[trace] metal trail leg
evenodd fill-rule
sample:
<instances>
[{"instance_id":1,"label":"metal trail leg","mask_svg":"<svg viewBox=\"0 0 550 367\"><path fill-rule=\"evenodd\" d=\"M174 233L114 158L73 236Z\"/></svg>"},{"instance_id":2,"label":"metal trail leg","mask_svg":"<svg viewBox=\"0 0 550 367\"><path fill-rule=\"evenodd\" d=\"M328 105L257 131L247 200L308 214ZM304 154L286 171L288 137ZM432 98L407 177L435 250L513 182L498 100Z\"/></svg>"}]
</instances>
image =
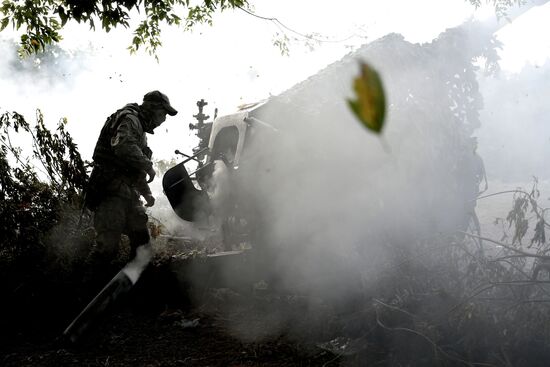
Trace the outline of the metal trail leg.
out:
<instances>
[{"instance_id":1,"label":"metal trail leg","mask_svg":"<svg viewBox=\"0 0 550 367\"><path fill-rule=\"evenodd\" d=\"M63 332L63 338L73 344L77 343L80 338L93 324L99 320L102 314L117 301L120 297L129 292L129 291L137 281L143 271L149 263L151 258L151 249L149 244L138 247L136 257L131 261L120 271L109 282L91 301Z\"/></svg>"}]
</instances>

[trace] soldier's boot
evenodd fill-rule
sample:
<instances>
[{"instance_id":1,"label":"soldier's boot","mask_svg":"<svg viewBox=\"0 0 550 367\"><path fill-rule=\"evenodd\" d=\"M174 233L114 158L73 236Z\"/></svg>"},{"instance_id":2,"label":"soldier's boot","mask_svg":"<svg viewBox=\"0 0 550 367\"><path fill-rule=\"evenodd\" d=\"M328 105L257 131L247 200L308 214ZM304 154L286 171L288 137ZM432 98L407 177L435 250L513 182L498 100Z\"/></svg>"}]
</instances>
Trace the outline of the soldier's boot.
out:
<instances>
[{"instance_id":1,"label":"soldier's boot","mask_svg":"<svg viewBox=\"0 0 550 367\"><path fill-rule=\"evenodd\" d=\"M118 255L120 237L120 233L112 231L98 233L96 238L95 245L88 257L87 262L87 268L85 278L85 280L93 280L102 283L106 280L110 279L119 270L115 260Z\"/></svg>"}]
</instances>

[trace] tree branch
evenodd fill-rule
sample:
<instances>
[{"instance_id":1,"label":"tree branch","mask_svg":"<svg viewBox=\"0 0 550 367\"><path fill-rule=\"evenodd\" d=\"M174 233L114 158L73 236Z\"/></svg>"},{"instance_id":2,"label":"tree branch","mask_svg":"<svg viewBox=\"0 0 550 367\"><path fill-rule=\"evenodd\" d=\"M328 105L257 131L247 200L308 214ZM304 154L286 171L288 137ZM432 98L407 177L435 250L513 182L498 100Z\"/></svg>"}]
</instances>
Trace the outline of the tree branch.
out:
<instances>
[{"instance_id":1,"label":"tree branch","mask_svg":"<svg viewBox=\"0 0 550 367\"><path fill-rule=\"evenodd\" d=\"M494 240L490 238L476 235L467 232L461 231L457 231L457 232L473 238L475 238L494 243L516 253L520 254L525 257L531 257L535 258L546 259L544 260L550 259L550 256L541 255L529 253L515 248L510 246L509 244L506 244L502 242Z\"/></svg>"}]
</instances>

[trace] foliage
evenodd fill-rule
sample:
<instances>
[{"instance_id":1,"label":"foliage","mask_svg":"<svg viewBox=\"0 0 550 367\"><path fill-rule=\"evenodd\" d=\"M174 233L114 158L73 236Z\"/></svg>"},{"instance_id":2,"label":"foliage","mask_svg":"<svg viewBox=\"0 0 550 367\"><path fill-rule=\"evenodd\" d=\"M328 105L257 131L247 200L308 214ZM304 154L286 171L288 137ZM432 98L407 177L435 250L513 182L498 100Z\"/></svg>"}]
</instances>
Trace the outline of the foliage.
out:
<instances>
[{"instance_id":1,"label":"foliage","mask_svg":"<svg viewBox=\"0 0 550 367\"><path fill-rule=\"evenodd\" d=\"M177 164L177 161L173 158L169 160L167 160L163 159L154 161L154 168L157 173L159 177L163 176L168 170L169 169L173 167Z\"/></svg>"},{"instance_id":2,"label":"foliage","mask_svg":"<svg viewBox=\"0 0 550 367\"><path fill-rule=\"evenodd\" d=\"M414 254L406 254L399 262L400 266L386 271L378 277L379 284L371 290L373 299L372 305L365 310L366 319L371 321L361 338L378 343L355 357L357 361L367 358L379 347L387 365L403 365L411 361L416 365L443 365L544 366L541 362L549 357L545 346L550 340L550 334L544 322L550 301L548 294L548 281L532 278L533 266L533 255L522 253L512 247L504 248L493 242L484 242L486 256L477 250L476 242L467 238L463 241L446 238L433 239L420 244Z\"/></svg>"},{"instance_id":3,"label":"foliage","mask_svg":"<svg viewBox=\"0 0 550 367\"><path fill-rule=\"evenodd\" d=\"M214 12L238 8L253 16L273 23L281 30L275 34L272 43L280 50L282 55L288 55L291 39L296 41L300 38L309 49L322 42L342 42L357 35L350 36L338 41L330 40L317 33L303 34L290 28L275 18L259 16L249 10L249 0L205 0L195 5L189 0L38 0L30 1L3 0L0 9L0 32L11 24L15 30L26 28L20 38L20 56L26 56L45 50L45 46L58 43L62 39L61 31L68 22L72 20L89 25L93 31L98 23L102 29L107 32L119 26L130 28L130 19L138 14L144 14L145 19L141 20L134 30L134 35L129 50L134 53L142 46L150 54L156 56L157 49L162 45L161 36L161 27L164 23L169 26L183 26L184 31L191 30L197 24L212 24ZM498 18L505 17L512 6L525 4L525 0L485 0L486 3L492 3ZM476 7L481 6L482 0L466 0Z\"/></svg>"},{"instance_id":4,"label":"foliage","mask_svg":"<svg viewBox=\"0 0 550 367\"><path fill-rule=\"evenodd\" d=\"M289 46L290 40L287 34L283 32L283 33L276 32L272 40L273 45L279 49L282 56L283 55L289 56L290 52Z\"/></svg>"},{"instance_id":5,"label":"foliage","mask_svg":"<svg viewBox=\"0 0 550 367\"><path fill-rule=\"evenodd\" d=\"M137 12L145 15L145 19L141 21L134 31L134 36L129 48L133 53L143 46L150 54L154 54L161 43L161 28L163 24L181 26L186 30L190 30L197 24L212 24L212 17L215 12L248 6L247 0L205 0L194 6L189 0L116 0L112 1L102 0L64 0L16 1L4 0L0 8L1 17L0 24L0 32L10 24L17 30L24 27L24 31L20 39L20 55L29 55L44 50L46 45L58 43L62 38L60 33L64 26L71 20L89 25L93 31L98 23L103 30L107 32L119 26L130 28L130 12Z\"/></svg>"},{"instance_id":6,"label":"foliage","mask_svg":"<svg viewBox=\"0 0 550 367\"><path fill-rule=\"evenodd\" d=\"M81 194L87 179L85 163L81 158L76 145L65 128L67 122L65 118L59 122L56 132L52 133L45 125L42 113L37 111L35 127L31 126L21 114L4 112L0 117L0 230L3 234L0 243L1 260L23 258L29 256L40 257L44 248L44 237L60 218L61 210L64 206L78 206ZM32 152L29 152L14 143L22 141L26 132L30 136Z\"/></svg>"},{"instance_id":7,"label":"foliage","mask_svg":"<svg viewBox=\"0 0 550 367\"><path fill-rule=\"evenodd\" d=\"M466 238L434 238L420 242L414 255L407 252L399 262L401 268L389 269L379 278L380 284L373 290L375 299L374 306L376 323L386 335L400 336L402 342L410 343L430 351L427 355L428 365L436 365L442 360L453 365L478 364L526 366L543 365L540 361L549 359L545 346L550 340L550 333L544 322L550 304L548 279L538 275L542 269L550 274L549 256L550 244L545 242L544 233L538 233L536 228L534 236L539 239L536 251L522 249L520 241L515 238L509 243L497 241L468 234ZM544 209L537 203L538 193L536 178L531 191L521 189L487 195L513 194L513 208L508 216L512 222L525 227L524 221L533 221L548 227L544 220ZM393 349L403 346L397 343L388 347L396 359L419 358L407 353L415 353L415 349L400 351ZM528 210L535 214L531 219L526 216ZM372 340L373 335L366 334L366 338ZM389 286L392 290L382 289Z\"/></svg>"},{"instance_id":8,"label":"foliage","mask_svg":"<svg viewBox=\"0 0 550 367\"><path fill-rule=\"evenodd\" d=\"M525 4L527 0L485 0L485 3L492 4L495 10L495 14L496 14L498 18L506 17L508 10L512 7L516 5L520 6ZM475 6L476 8L482 6L482 0L468 0L471 4Z\"/></svg>"},{"instance_id":9,"label":"foliage","mask_svg":"<svg viewBox=\"0 0 550 367\"><path fill-rule=\"evenodd\" d=\"M521 245L523 239L528 232L529 226L530 213L536 220L533 236L530 242L529 248L536 244L541 248L546 245L545 227L549 225L545 222L545 216L546 208L541 208L537 201L540 196L540 192L538 188L538 179L534 178L533 188L528 192L520 189L514 191L513 206L506 218L510 228L514 225L514 234L512 240L512 245L517 244Z\"/></svg>"}]
</instances>

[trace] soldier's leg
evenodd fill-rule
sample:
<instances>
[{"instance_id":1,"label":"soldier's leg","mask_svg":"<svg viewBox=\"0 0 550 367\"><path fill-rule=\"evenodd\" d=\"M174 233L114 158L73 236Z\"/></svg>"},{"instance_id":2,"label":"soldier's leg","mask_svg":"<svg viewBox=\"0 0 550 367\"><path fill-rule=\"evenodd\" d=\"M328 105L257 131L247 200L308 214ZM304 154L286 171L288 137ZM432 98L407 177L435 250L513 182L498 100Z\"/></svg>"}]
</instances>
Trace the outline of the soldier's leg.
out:
<instances>
[{"instance_id":1,"label":"soldier's leg","mask_svg":"<svg viewBox=\"0 0 550 367\"><path fill-rule=\"evenodd\" d=\"M131 251L130 255L130 259L134 258L136 254L136 249L140 246L150 243L150 235L147 226L148 218L144 207L137 201L130 209L128 214L127 227L126 229L130 242Z\"/></svg>"},{"instance_id":2,"label":"soldier's leg","mask_svg":"<svg viewBox=\"0 0 550 367\"><path fill-rule=\"evenodd\" d=\"M94 216L94 226L97 233L96 242L96 247L93 255L96 261L108 265L118 256L120 240L125 227L127 218L126 207L124 199L114 196L104 198L96 210Z\"/></svg>"}]
</instances>

